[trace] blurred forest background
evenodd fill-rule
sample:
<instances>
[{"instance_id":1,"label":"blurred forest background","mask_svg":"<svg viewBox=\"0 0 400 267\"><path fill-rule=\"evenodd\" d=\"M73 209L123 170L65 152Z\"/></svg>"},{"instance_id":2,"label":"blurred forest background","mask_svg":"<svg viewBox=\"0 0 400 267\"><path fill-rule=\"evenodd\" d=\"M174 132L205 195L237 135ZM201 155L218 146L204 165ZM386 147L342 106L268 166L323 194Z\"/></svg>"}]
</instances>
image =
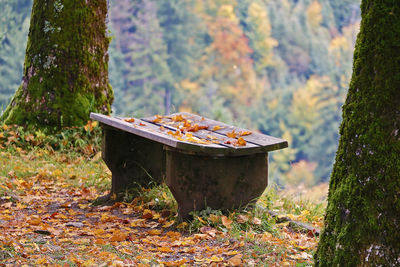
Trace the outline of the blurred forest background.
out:
<instances>
[{"instance_id":1,"label":"blurred forest background","mask_svg":"<svg viewBox=\"0 0 400 267\"><path fill-rule=\"evenodd\" d=\"M109 78L115 94L112 114L136 117L182 111L188 111L285 139L289 141L289 148L278 152L271 153L270 168L270 180L282 186L303 184L311 186L328 181L337 148L341 109L351 76L353 51L360 20L360 0L109 0L109 35L112 40L109 50ZM32 0L0 0L0 110L5 108L21 81L23 64L29 27Z\"/></svg>"}]
</instances>

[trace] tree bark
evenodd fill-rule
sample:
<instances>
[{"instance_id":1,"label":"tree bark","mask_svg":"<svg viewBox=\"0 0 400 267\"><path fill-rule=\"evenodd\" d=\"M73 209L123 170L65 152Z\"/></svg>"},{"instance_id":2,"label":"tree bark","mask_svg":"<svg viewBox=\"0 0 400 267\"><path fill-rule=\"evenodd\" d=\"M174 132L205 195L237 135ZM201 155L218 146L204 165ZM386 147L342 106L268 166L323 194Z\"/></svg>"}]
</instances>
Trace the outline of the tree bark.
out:
<instances>
[{"instance_id":1,"label":"tree bark","mask_svg":"<svg viewBox=\"0 0 400 267\"><path fill-rule=\"evenodd\" d=\"M400 2L391 0L363 0L361 5L362 17L360 32L358 36L354 56L353 73L346 101L343 107L343 120L340 130L340 139L334 167L331 177L327 211L325 217L325 225L315 257L315 266L400 266L400 98Z\"/></svg>"},{"instance_id":2,"label":"tree bark","mask_svg":"<svg viewBox=\"0 0 400 267\"><path fill-rule=\"evenodd\" d=\"M21 84L2 117L6 124L30 124L47 127L79 126L88 122L90 111L110 114L113 97L112 89L108 81L108 50L109 39L106 35L107 0L71 0L67 1L57 0L34 0L24 66L24 74Z\"/></svg>"}]
</instances>

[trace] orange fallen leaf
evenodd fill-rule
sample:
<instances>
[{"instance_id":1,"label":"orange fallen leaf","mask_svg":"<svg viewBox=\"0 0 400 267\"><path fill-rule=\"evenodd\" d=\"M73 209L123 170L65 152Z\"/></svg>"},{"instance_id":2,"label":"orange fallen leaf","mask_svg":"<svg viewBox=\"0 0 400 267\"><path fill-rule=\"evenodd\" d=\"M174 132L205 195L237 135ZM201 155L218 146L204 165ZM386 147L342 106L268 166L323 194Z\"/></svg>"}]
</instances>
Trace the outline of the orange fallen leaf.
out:
<instances>
[{"instance_id":1,"label":"orange fallen leaf","mask_svg":"<svg viewBox=\"0 0 400 267\"><path fill-rule=\"evenodd\" d=\"M153 218L153 214L151 210L147 209L146 208L143 212L142 218L146 219L150 219Z\"/></svg>"},{"instance_id":2,"label":"orange fallen leaf","mask_svg":"<svg viewBox=\"0 0 400 267\"><path fill-rule=\"evenodd\" d=\"M110 241L111 240L113 242L118 242L125 241L128 236L128 233L122 232L120 230L116 230L118 231L115 231L111 237Z\"/></svg>"},{"instance_id":3,"label":"orange fallen leaf","mask_svg":"<svg viewBox=\"0 0 400 267\"><path fill-rule=\"evenodd\" d=\"M160 235L162 231L157 229L154 229L147 232L149 235Z\"/></svg>"},{"instance_id":4,"label":"orange fallen leaf","mask_svg":"<svg viewBox=\"0 0 400 267\"><path fill-rule=\"evenodd\" d=\"M186 130L190 132L196 132L200 130L207 129L208 129L208 126L201 126L197 124L195 124L195 125L188 128Z\"/></svg>"},{"instance_id":5,"label":"orange fallen leaf","mask_svg":"<svg viewBox=\"0 0 400 267\"><path fill-rule=\"evenodd\" d=\"M228 217L224 216L221 216L222 224L228 229L230 229L231 228L232 220L231 221Z\"/></svg>"},{"instance_id":6,"label":"orange fallen leaf","mask_svg":"<svg viewBox=\"0 0 400 267\"><path fill-rule=\"evenodd\" d=\"M177 122L183 121L184 119L182 115L176 115L172 117L172 121Z\"/></svg>"},{"instance_id":7,"label":"orange fallen leaf","mask_svg":"<svg viewBox=\"0 0 400 267\"><path fill-rule=\"evenodd\" d=\"M246 146L246 141L241 137L239 137L235 143L234 141L234 145L237 146Z\"/></svg>"},{"instance_id":8,"label":"orange fallen leaf","mask_svg":"<svg viewBox=\"0 0 400 267\"><path fill-rule=\"evenodd\" d=\"M161 252L167 253L168 252L173 252L173 250L171 248L167 247L160 247L157 249Z\"/></svg>"},{"instance_id":9,"label":"orange fallen leaf","mask_svg":"<svg viewBox=\"0 0 400 267\"><path fill-rule=\"evenodd\" d=\"M184 120L183 128L184 126L184 128L188 128L192 126L191 125L190 121L186 120Z\"/></svg>"},{"instance_id":10,"label":"orange fallen leaf","mask_svg":"<svg viewBox=\"0 0 400 267\"><path fill-rule=\"evenodd\" d=\"M28 219L28 223L35 226L39 225L41 222L41 218L37 215L33 215Z\"/></svg>"},{"instance_id":11,"label":"orange fallen leaf","mask_svg":"<svg viewBox=\"0 0 400 267\"><path fill-rule=\"evenodd\" d=\"M242 265L242 255L240 254L238 254L234 256L228 260L228 263L232 266L237 266Z\"/></svg>"},{"instance_id":12,"label":"orange fallen leaf","mask_svg":"<svg viewBox=\"0 0 400 267\"><path fill-rule=\"evenodd\" d=\"M141 122L140 121L139 126L146 126L146 124L145 124Z\"/></svg>"},{"instance_id":13,"label":"orange fallen leaf","mask_svg":"<svg viewBox=\"0 0 400 267\"><path fill-rule=\"evenodd\" d=\"M135 120L134 118L127 118L123 120L127 122L133 123Z\"/></svg>"},{"instance_id":14,"label":"orange fallen leaf","mask_svg":"<svg viewBox=\"0 0 400 267\"><path fill-rule=\"evenodd\" d=\"M231 138L236 138L237 134L234 129L233 131L232 129L232 132L228 132L226 135Z\"/></svg>"}]
</instances>

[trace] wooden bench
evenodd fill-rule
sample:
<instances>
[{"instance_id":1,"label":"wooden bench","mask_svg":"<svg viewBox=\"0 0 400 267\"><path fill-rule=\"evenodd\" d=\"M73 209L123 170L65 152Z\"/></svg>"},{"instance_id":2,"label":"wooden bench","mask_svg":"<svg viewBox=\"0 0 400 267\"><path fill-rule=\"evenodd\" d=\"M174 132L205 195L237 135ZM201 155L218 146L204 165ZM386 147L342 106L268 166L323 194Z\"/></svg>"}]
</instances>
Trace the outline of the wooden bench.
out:
<instances>
[{"instance_id":1,"label":"wooden bench","mask_svg":"<svg viewBox=\"0 0 400 267\"><path fill-rule=\"evenodd\" d=\"M164 179L178 203L178 213L181 218L186 218L190 211L203 209L208 206L214 209L233 209L255 200L263 193L268 183L268 152L288 147L288 143L284 140L239 128L189 113L182 112L165 116L155 116L141 119L133 118L120 118L91 113L90 118L99 121L103 128L102 157L112 173L112 183L111 194L118 193L127 189L135 184L143 186L147 185L152 181L160 184Z\"/></svg>"}]
</instances>

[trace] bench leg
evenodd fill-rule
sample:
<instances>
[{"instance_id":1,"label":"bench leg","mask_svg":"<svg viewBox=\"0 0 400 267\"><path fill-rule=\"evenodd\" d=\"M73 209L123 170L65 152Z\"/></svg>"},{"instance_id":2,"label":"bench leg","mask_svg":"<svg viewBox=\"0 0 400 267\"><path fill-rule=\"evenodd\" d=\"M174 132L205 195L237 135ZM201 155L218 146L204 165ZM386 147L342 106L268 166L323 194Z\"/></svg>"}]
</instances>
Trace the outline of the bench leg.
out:
<instances>
[{"instance_id":1,"label":"bench leg","mask_svg":"<svg viewBox=\"0 0 400 267\"><path fill-rule=\"evenodd\" d=\"M119 193L133 187L148 185L150 182L161 183L165 172L165 157L163 145L129 133L113 129L103 125L102 156L103 159L112 173L112 186L110 195Z\"/></svg>"},{"instance_id":2,"label":"bench leg","mask_svg":"<svg viewBox=\"0 0 400 267\"><path fill-rule=\"evenodd\" d=\"M177 150L168 148L166 152L166 182L175 198L178 203L178 216L183 219L188 218L190 212L196 210L201 210L207 207L214 209L234 209L256 200L264 191L268 183L268 153L245 156L231 157L215 157L200 155L192 155L183 153Z\"/></svg>"}]
</instances>

